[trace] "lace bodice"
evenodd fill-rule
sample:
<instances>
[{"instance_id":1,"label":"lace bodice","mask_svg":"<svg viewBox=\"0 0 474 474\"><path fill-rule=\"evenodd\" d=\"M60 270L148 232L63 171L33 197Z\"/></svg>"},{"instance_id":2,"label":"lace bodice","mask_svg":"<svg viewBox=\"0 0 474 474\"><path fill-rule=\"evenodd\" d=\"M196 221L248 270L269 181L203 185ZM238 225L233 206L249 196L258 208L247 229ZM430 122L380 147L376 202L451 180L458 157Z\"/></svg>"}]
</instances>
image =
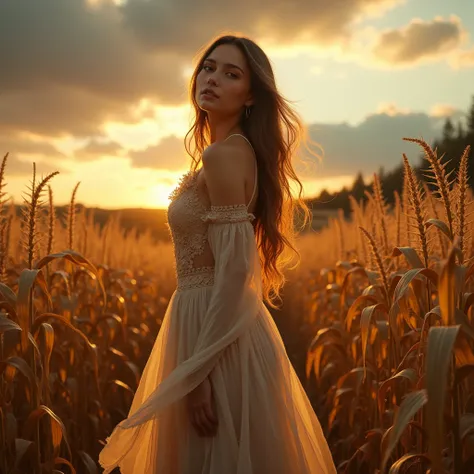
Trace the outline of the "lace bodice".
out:
<instances>
[{"instance_id":1,"label":"lace bodice","mask_svg":"<svg viewBox=\"0 0 474 474\"><path fill-rule=\"evenodd\" d=\"M182 176L178 185L169 197L171 202L168 208L168 225L173 243L175 258L175 269L178 282L178 289L192 288L210 285L214 284L214 259L208 243L208 227L211 222L236 222L255 219L254 215L248 212L246 204L241 204L226 206L212 206L207 197L199 194L197 183L198 171L190 171Z\"/></svg>"},{"instance_id":2,"label":"lace bodice","mask_svg":"<svg viewBox=\"0 0 474 474\"><path fill-rule=\"evenodd\" d=\"M212 206L208 195L199 192L197 179L200 171L189 171L182 176L177 186L170 195L170 203L167 211L168 225L173 243L175 258L175 268L179 289L205 286L214 284L214 257L208 242L208 228L210 223L217 222L236 222L255 219L254 215L248 212L248 207L254 198L257 187L257 163L255 159L255 180L252 196L248 204L239 204L227 206ZM241 134L232 134L226 140L232 136L237 135L245 139L253 149L249 140Z\"/></svg>"}]
</instances>

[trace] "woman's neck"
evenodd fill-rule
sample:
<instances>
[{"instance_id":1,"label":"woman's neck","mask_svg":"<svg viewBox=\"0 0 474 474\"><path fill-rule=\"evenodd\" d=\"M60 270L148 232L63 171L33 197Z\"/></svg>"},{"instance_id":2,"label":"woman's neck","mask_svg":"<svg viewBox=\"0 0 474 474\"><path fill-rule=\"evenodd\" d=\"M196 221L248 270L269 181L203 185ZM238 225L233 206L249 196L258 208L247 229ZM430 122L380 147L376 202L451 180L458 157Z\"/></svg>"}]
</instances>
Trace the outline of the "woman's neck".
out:
<instances>
[{"instance_id":1,"label":"woman's neck","mask_svg":"<svg viewBox=\"0 0 474 474\"><path fill-rule=\"evenodd\" d=\"M212 119L209 120L210 138L211 144L218 142L224 141L227 137L235 133L238 133L242 134L242 130L239 123L235 121L235 117L230 120L222 120L217 123L213 123Z\"/></svg>"}]
</instances>

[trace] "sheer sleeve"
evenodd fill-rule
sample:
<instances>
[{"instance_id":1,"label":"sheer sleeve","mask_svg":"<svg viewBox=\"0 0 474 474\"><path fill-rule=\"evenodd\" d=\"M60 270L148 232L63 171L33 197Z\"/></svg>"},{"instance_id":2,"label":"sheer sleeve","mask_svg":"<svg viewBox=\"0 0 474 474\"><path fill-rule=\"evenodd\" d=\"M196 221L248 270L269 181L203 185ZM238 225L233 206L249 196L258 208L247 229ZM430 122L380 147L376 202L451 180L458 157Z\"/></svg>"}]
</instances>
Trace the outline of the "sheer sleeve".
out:
<instances>
[{"instance_id":1,"label":"sheer sleeve","mask_svg":"<svg viewBox=\"0 0 474 474\"><path fill-rule=\"evenodd\" d=\"M263 304L261 293L260 264L252 222L254 216L247 212L247 208L243 203L225 206L211 206L211 210L201 218L208 223L208 240L215 259L215 271L214 284L208 308L192 356L176 367L135 412L116 427L116 431L138 426L154 418L159 417L164 408L184 397L201 383L209 374L217 363L224 350L246 332L258 315Z\"/></svg>"},{"instance_id":2,"label":"sheer sleeve","mask_svg":"<svg viewBox=\"0 0 474 474\"><path fill-rule=\"evenodd\" d=\"M255 218L253 214L247 212L247 207L243 204L222 206L211 206L211 211L202 217L204 221L209 222L208 239L215 261L214 286L211 299L199 337L196 347L196 352L220 350L237 339L253 323L261 302L261 285L260 266L253 227L251 223Z\"/></svg>"}]
</instances>

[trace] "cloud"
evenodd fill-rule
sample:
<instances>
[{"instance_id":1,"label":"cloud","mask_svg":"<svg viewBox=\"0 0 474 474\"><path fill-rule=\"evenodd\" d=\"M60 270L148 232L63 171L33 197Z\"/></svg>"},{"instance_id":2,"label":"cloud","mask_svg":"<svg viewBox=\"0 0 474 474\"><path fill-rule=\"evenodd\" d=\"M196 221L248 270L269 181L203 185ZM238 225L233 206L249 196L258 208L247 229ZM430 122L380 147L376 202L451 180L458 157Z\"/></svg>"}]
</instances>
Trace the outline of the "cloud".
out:
<instances>
[{"instance_id":1,"label":"cloud","mask_svg":"<svg viewBox=\"0 0 474 474\"><path fill-rule=\"evenodd\" d=\"M373 54L378 61L392 65L411 65L421 61L441 59L445 54L458 48L467 35L462 27L460 18L453 15L448 20L438 17L431 21L426 21L414 18L408 25L398 29L390 29L383 32L379 35L373 48Z\"/></svg>"},{"instance_id":2,"label":"cloud","mask_svg":"<svg viewBox=\"0 0 474 474\"><path fill-rule=\"evenodd\" d=\"M28 155L20 159L18 154L13 152L8 154L6 168L6 173L7 177L18 177L31 178L33 174L33 163L36 163L36 172L39 179L44 176L55 171L59 171L62 175L71 172L54 162L49 161Z\"/></svg>"},{"instance_id":3,"label":"cloud","mask_svg":"<svg viewBox=\"0 0 474 474\"><path fill-rule=\"evenodd\" d=\"M186 86L184 77L180 74L184 59L175 53L162 52L150 54L134 40L134 35L123 26L120 10L114 5L104 4L92 9L81 0L43 0L39 2L32 0L5 0L0 3L0 59L2 65L0 107L0 129L16 127L55 136L67 133L79 135L98 133L104 121L114 119L129 122L141 119L134 114L133 107L141 98L148 97L161 104L174 104L185 100Z\"/></svg>"},{"instance_id":4,"label":"cloud","mask_svg":"<svg viewBox=\"0 0 474 474\"><path fill-rule=\"evenodd\" d=\"M5 171L7 176L24 177L28 176L32 176L33 168L32 164L28 162L20 160L16 155L9 153L7 158L6 171ZM4 154L1 158L3 159Z\"/></svg>"},{"instance_id":5,"label":"cloud","mask_svg":"<svg viewBox=\"0 0 474 474\"><path fill-rule=\"evenodd\" d=\"M6 168L6 172L7 176L32 176L33 162L37 162L37 169L44 173L60 170L54 161L66 156L49 143L19 134L10 136L4 136L0 134L0 158L2 159L8 153Z\"/></svg>"},{"instance_id":6,"label":"cloud","mask_svg":"<svg viewBox=\"0 0 474 474\"><path fill-rule=\"evenodd\" d=\"M2 67L0 78L0 131L25 130L51 137L100 135L106 121L131 123L140 121L143 116L136 109L136 104L145 98L158 105L177 105L187 102L187 79L185 72L197 50L225 27L246 34L271 46L290 45L297 41L323 45L346 40L350 35L352 23L363 15L372 15L397 5L404 0L344 0L303 2L296 8L285 0L266 0L255 3L249 0L224 6L216 0L164 2L160 0L129 0L125 2L110 0L1 0L0 5L0 63Z\"/></svg>"},{"instance_id":7,"label":"cloud","mask_svg":"<svg viewBox=\"0 0 474 474\"><path fill-rule=\"evenodd\" d=\"M343 41L349 37L351 24L364 15L377 15L405 1L401 0L317 0L300 2L296 5L285 0L264 0L257 2L250 0L229 3L224 6L221 0L187 0L166 4L161 0L128 0L122 8L126 25L134 32L146 48L179 52L186 54L210 40L210 36L220 33L223 26L234 31L243 31L246 35L282 45L289 45L301 42L315 42L322 45Z\"/></svg>"},{"instance_id":8,"label":"cloud","mask_svg":"<svg viewBox=\"0 0 474 474\"><path fill-rule=\"evenodd\" d=\"M188 168L191 162L191 158L185 151L183 139L171 135L162 139L158 144L150 146L141 150L132 150L128 152L133 167L138 168L167 169L170 170L179 170Z\"/></svg>"},{"instance_id":9,"label":"cloud","mask_svg":"<svg viewBox=\"0 0 474 474\"><path fill-rule=\"evenodd\" d=\"M452 67L459 69L459 68L470 67L474 67L474 48L459 51L457 55L455 55L451 61Z\"/></svg>"},{"instance_id":10,"label":"cloud","mask_svg":"<svg viewBox=\"0 0 474 474\"><path fill-rule=\"evenodd\" d=\"M116 142L112 141L102 142L95 139L90 139L86 145L79 149L75 150L74 154L76 158L83 160L94 160L99 159L104 156L115 156L119 154L123 149L121 145Z\"/></svg>"},{"instance_id":11,"label":"cloud","mask_svg":"<svg viewBox=\"0 0 474 474\"><path fill-rule=\"evenodd\" d=\"M309 126L310 138L322 146L324 154L321 164L313 162L309 156L302 154L304 162L298 162L297 171L303 179L313 179L354 174L360 171L367 175L377 171L381 165L387 170L393 169L402 162L402 153L406 153L408 157L418 164L419 148L410 143L403 141L403 137L423 138L429 143L435 138L439 136L443 120L424 113L407 112L399 113L393 113L397 106L393 106L390 114L384 113L376 113L369 116L363 121L357 125L353 126L346 123L334 124L315 123Z\"/></svg>"},{"instance_id":12,"label":"cloud","mask_svg":"<svg viewBox=\"0 0 474 474\"><path fill-rule=\"evenodd\" d=\"M465 115L463 111L451 105L447 104L435 104L430 111L430 115L434 117L447 118L447 117L456 118L460 118Z\"/></svg>"},{"instance_id":13,"label":"cloud","mask_svg":"<svg viewBox=\"0 0 474 474\"><path fill-rule=\"evenodd\" d=\"M406 115L411 113L410 109L406 108L402 108L393 102L389 102L385 103L385 102L379 105L377 109L377 113L380 114L384 114L390 116L402 115Z\"/></svg>"},{"instance_id":14,"label":"cloud","mask_svg":"<svg viewBox=\"0 0 474 474\"><path fill-rule=\"evenodd\" d=\"M17 153L23 155L41 155L50 158L64 158L64 154L57 150L54 146L47 142L30 138L20 135L9 137L0 135L0 155L3 155L8 152L11 153Z\"/></svg>"},{"instance_id":15,"label":"cloud","mask_svg":"<svg viewBox=\"0 0 474 474\"><path fill-rule=\"evenodd\" d=\"M103 123L108 120L129 123L134 123L133 115L128 105L119 103L101 96L93 95L85 91L71 88L60 85L48 85L40 89L6 92L0 96L0 133L13 133L19 130L26 130L32 133L52 137L58 137L71 134L78 136L86 136L100 134Z\"/></svg>"}]
</instances>

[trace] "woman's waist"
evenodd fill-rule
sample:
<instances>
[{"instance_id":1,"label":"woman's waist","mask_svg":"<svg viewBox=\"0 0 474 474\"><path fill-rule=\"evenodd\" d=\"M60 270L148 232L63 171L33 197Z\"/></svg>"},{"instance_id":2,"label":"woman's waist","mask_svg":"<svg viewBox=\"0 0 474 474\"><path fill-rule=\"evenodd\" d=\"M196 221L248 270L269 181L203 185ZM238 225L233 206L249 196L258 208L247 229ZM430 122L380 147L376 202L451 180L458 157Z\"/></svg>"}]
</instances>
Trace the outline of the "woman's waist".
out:
<instances>
[{"instance_id":1,"label":"woman's waist","mask_svg":"<svg viewBox=\"0 0 474 474\"><path fill-rule=\"evenodd\" d=\"M214 280L215 266L205 266L203 267L198 267L184 273L182 272L178 272L177 277L177 291L181 291L196 288L212 286L214 285Z\"/></svg>"}]
</instances>

